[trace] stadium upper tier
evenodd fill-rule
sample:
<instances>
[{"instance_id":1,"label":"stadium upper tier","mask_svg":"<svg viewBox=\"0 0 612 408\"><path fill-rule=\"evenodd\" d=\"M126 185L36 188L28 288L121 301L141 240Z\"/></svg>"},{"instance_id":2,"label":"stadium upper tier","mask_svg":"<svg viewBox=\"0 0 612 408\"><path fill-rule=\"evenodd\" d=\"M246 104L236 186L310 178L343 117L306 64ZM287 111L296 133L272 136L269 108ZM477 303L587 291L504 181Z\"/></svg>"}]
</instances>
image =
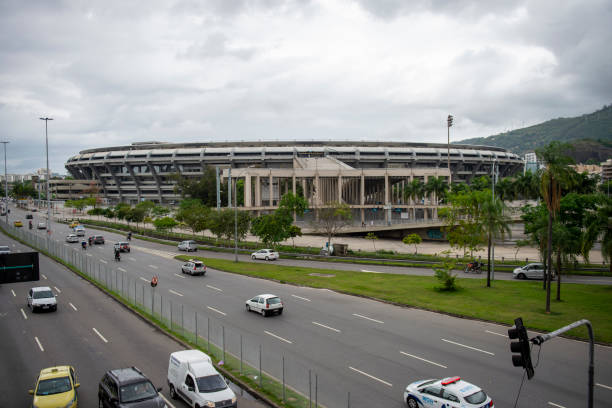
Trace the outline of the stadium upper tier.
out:
<instances>
[{"instance_id":1,"label":"stadium upper tier","mask_svg":"<svg viewBox=\"0 0 612 408\"><path fill-rule=\"evenodd\" d=\"M178 200L179 196L174 191L174 180L170 176L177 173L189 177L198 177L207 166L230 167L234 169L249 168L287 170L295 169L301 159L314 158L329 158L342 164L342 169L362 170L377 169L406 169L419 170L446 169L449 160L453 183L464 181L469 183L472 178L491 173L492 163L498 163L500 177L511 175L523 169L523 159L505 149L494 147L452 144L448 152L447 144L389 142L305 141L285 142L262 141L256 142L168 143L154 142L135 143L125 146L89 149L69 158L65 166L69 173L76 179L99 180L104 196L112 201L137 201L143 198L166 202Z\"/></svg>"}]
</instances>

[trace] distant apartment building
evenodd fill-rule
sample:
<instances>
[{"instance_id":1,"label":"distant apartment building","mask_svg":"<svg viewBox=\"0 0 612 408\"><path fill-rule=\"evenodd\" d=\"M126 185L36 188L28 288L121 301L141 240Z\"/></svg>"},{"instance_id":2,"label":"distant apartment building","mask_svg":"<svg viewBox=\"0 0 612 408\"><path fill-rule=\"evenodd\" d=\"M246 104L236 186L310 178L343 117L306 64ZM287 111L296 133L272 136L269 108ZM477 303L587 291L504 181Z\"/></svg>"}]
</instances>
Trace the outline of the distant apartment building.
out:
<instances>
[{"instance_id":1,"label":"distant apartment building","mask_svg":"<svg viewBox=\"0 0 612 408\"><path fill-rule=\"evenodd\" d=\"M601 181L605 183L611 180L612 180L612 159L608 159L607 161L601 163Z\"/></svg>"},{"instance_id":2,"label":"distant apartment building","mask_svg":"<svg viewBox=\"0 0 612 408\"><path fill-rule=\"evenodd\" d=\"M524 158L525 162L524 169L524 174L528 171L535 173L540 167L538 162L537 157L535 152L528 152L530 153L526 153Z\"/></svg>"},{"instance_id":3,"label":"distant apartment building","mask_svg":"<svg viewBox=\"0 0 612 408\"><path fill-rule=\"evenodd\" d=\"M52 179L49 182L49 188L52 200L74 200L94 196L98 196L100 189L100 184L94 180L53 179ZM46 190L46 180L41 180L35 184L35 188L43 194Z\"/></svg>"}]
</instances>

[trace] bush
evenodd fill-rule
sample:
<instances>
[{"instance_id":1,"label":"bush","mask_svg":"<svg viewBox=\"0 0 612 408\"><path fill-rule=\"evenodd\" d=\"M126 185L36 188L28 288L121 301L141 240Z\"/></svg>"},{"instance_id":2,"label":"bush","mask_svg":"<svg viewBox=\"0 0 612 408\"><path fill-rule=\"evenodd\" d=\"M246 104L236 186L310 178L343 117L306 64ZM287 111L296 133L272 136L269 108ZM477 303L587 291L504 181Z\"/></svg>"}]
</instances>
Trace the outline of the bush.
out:
<instances>
[{"instance_id":1,"label":"bush","mask_svg":"<svg viewBox=\"0 0 612 408\"><path fill-rule=\"evenodd\" d=\"M435 272L435 275L441 285L434 288L440 291L453 291L457 290L456 281L456 275L452 275L452 271L455 266L456 261L446 257L441 266L433 268Z\"/></svg>"}]
</instances>

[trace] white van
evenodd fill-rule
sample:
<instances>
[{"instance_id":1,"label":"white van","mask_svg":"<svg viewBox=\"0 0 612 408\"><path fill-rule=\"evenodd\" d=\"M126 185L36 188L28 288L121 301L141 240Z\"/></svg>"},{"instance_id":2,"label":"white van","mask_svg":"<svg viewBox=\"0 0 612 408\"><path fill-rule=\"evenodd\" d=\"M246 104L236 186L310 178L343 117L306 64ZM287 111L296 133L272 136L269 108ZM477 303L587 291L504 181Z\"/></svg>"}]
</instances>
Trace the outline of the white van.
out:
<instances>
[{"instance_id":1,"label":"white van","mask_svg":"<svg viewBox=\"0 0 612 408\"><path fill-rule=\"evenodd\" d=\"M198 350L186 350L174 352L170 355L167 379L171 398L176 399L180 397L191 407L237 408L237 401L236 396L219 373L215 369L209 356Z\"/></svg>"},{"instance_id":2,"label":"white van","mask_svg":"<svg viewBox=\"0 0 612 408\"><path fill-rule=\"evenodd\" d=\"M77 236L85 236L85 229L83 226L79 225L75 227L74 227L73 231L75 232Z\"/></svg>"}]
</instances>

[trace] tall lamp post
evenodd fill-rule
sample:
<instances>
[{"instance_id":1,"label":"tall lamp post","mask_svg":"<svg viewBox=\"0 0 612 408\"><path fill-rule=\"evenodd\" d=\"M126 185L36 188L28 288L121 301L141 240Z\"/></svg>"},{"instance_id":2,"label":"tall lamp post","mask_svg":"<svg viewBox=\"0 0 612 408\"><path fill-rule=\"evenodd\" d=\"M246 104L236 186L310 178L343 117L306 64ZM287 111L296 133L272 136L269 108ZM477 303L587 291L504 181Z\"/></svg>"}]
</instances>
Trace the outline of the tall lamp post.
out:
<instances>
[{"instance_id":1,"label":"tall lamp post","mask_svg":"<svg viewBox=\"0 0 612 408\"><path fill-rule=\"evenodd\" d=\"M5 209L6 223L8 226L8 189L7 168L7 161L6 152L8 141L1 141L1 142L4 146L4 164L5 186Z\"/></svg>"},{"instance_id":2,"label":"tall lamp post","mask_svg":"<svg viewBox=\"0 0 612 408\"><path fill-rule=\"evenodd\" d=\"M48 130L47 126L49 120L54 120L51 118L45 117L39 119L45 121L45 127L46 149L46 159L47 171L46 184L47 206L47 240L48 242L51 231L50 228L51 215L50 210L50 196L49 186L50 172L49 167L48 144Z\"/></svg>"},{"instance_id":3,"label":"tall lamp post","mask_svg":"<svg viewBox=\"0 0 612 408\"><path fill-rule=\"evenodd\" d=\"M452 174L451 176L450 157L450 128L453 124L453 117L452 115L448 115L447 120L447 162L449 173L449 188L451 184Z\"/></svg>"}]
</instances>

